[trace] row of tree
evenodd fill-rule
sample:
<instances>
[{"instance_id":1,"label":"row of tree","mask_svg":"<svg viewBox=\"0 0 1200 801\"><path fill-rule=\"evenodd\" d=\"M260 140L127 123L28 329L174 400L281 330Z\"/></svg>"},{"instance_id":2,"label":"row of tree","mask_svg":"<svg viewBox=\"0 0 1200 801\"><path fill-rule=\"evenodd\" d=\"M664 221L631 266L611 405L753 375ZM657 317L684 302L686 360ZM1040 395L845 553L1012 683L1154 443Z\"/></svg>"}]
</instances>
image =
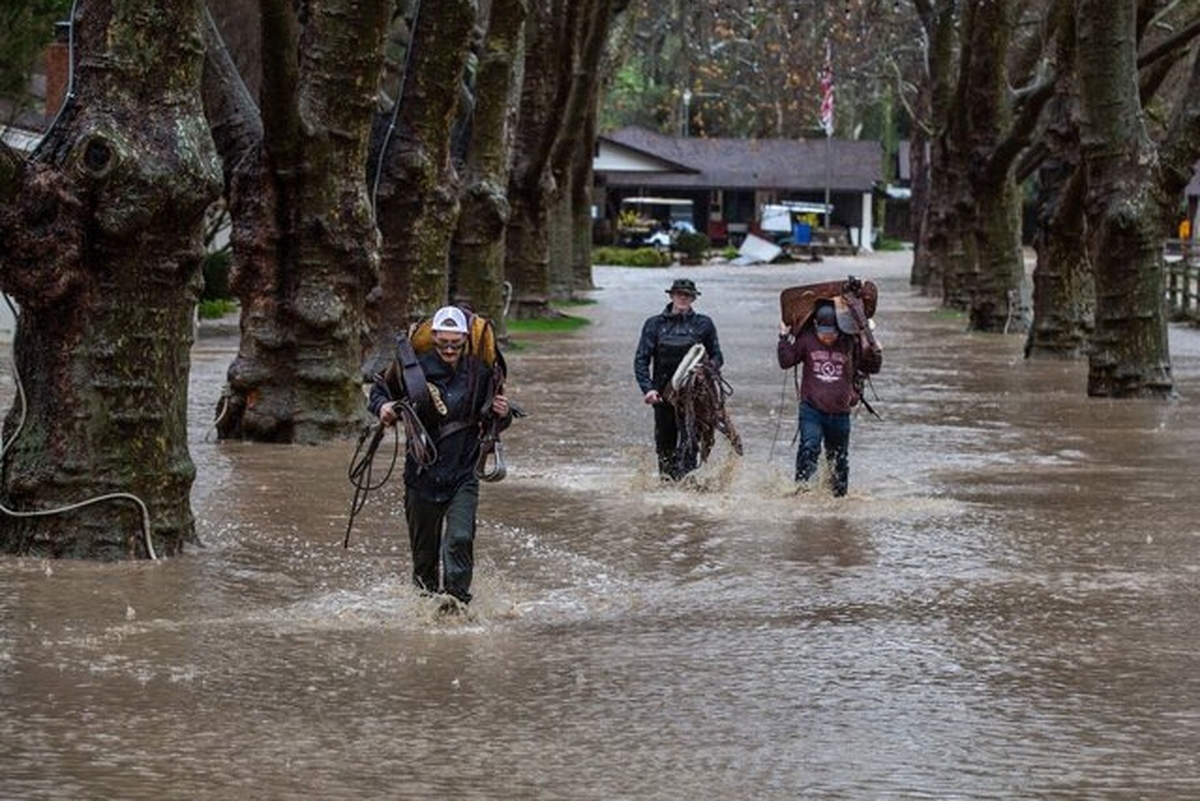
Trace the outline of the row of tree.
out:
<instances>
[{"instance_id":1,"label":"row of tree","mask_svg":"<svg viewBox=\"0 0 1200 801\"><path fill-rule=\"evenodd\" d=\"M914 282L941 295L946 305L966 310L976 331L1008 330L1019 318L1020 288L1025 272L1020 250L1022 185L1030 187L1037 213L1032 325L1027 336L1027 355L1089 359L1088 393L1100 396L1168 396L1174 392L1166 334L1162 245L1181 217L1184 191L1200 153L1200 69L1195 44L1200 25L1200 4L1186 0L1030 0L1026 2L915 0L930 54L915 102L914 153L928 157L915 190L921 215Z\"/></svg>"},{"instance_id":2,"label":"row of tree","mask_svg":"<svg viewBox=\"0 0 1200 801\"><path fill-rule=\"evenodd\" d=\"M610 125L637 123L688 135L792 137L817 136L818 74L828 53L835 74L838 136L880 138L889 168L900 136L910 140L913 164L914 285L967 315L973 331L1027 331L1028 355L1089 359L1088 393L1105 396L1170 395L1173 391L1164 317L1162 244L1181 218L1184 191L1200 152L1200 130L1194 119L1200 95L1196 50L1200 5L1196 0L809 0L646 0L632 8L616 31L620 57L604 114ZM1037 210L1031 326L1025 320L1022 206Z\"/></svg>"},{"instance_id":3,"label":"row of tree","mask_svg":"<svg viewBox=\"0 0 1200 801\"><path fill-rule=\"evenodd\" d=\"M572 209L586 209L602 53L619 0L409 0L327 0L323 3L262 0L250 15L243 4L177 0L77 0L73 7L68 103L31 158L0 149L0 287L20 305L13 355L24 393L5 421L0 548L12 553L106 558L178 553L197 537L188 499L195 469L187 448L186 396L206 215L221 203L231 217L232 286L241 304L241 341L215 418L220 437L272 442L315 442L356 433L363 423L362 379L390 357L395 333L449 300L464 300L489 317L546 315L552 297L591 286L587 225ZM113 502L76 504L100 496Z\"/></svg>"}]
</instances>

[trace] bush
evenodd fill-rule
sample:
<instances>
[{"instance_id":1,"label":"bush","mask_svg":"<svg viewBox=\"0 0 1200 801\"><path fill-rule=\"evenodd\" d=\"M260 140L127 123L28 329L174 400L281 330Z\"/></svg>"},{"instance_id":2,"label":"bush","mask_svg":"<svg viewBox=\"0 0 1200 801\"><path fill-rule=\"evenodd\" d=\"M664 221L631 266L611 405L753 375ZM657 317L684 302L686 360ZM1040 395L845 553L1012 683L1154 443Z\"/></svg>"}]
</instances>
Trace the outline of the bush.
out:
<instances>
[{"instance_id":1,"label":"bush","mask_svg":"<svg viewBox=\"0 0 1200 801\"><path fill-rule=\"evenodd\" d=\"M666 266L671 262L669 254L663 253L652 247L637 248L635 249L615 247L602 247L594 250L592 256L593 264L599 264L621 266L648 267L659 267Z\"/></svg>"},{"instance_id":2,"label":"bush","mask_svg":"<svg viewBox=\"0 0 1200 801\"><path fill-rule=\"evenodd\" d=\"M695 258L703 258L711 247L711 241L706 234L698 232L683 232L677 238L674 244L674 249L688 257Z\"/></svg>"},{"instance_id":3,"label":"bush","mask_svg":"<svg viewBox=\"0 0 1200 801\"><path fill-rule=\"evenodd\" d=\"M881 236L877 238L875 245L876 251L900 251L906 249L906 244L902 241Z\"/></svg>"}]
</instances>

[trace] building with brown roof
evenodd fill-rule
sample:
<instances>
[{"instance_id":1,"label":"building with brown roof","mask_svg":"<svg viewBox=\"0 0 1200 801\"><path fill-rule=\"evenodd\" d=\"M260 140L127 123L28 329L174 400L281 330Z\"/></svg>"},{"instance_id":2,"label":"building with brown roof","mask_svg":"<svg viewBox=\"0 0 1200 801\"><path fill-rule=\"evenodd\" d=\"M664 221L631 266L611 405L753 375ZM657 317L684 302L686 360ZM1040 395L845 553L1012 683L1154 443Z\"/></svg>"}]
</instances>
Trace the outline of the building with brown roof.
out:
<instances>
[{"instance_id":1,"label":"building with brown roof","mask_svg":"<svg viewBox=\"0 0 1200 801\"><path fill-rule=\"evenodd\" d=\"M648 196L692 201L693 225L718 244L739 244L747 232L760 234L763 206L788 202L815 204L824 210L828 198L830 227L845 229L852 245L869 250L874 239L873 193L883 182L883 151L878 141L817 138L804 140L699 138L669 136L633 126L600 136L594 163L598 239L611 238L623 199Z\"/></svg>"}]
</instances>

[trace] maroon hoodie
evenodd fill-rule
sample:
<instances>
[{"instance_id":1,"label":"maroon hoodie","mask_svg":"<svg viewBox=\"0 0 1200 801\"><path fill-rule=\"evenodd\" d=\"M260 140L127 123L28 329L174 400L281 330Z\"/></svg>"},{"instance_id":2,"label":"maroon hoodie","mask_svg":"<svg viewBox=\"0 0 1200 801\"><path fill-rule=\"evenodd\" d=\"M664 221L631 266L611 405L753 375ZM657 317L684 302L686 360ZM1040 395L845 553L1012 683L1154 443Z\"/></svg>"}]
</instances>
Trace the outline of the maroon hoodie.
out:
<instances>
[{"instance_id":1,"label":"maroon hoodie","mask_svg":"<svg viewBox=\"0 0 1200 801\"><path fill-rule=\"evenodd\" d=\"M783 370L802 364L799 387L800 401L805 401L818 410L829 414L848 413L861 398L855 388L854 376L856 367L864 373L871 374L879 372L882 364L882 353L878 346L863 347L856 337L840 332L832 345L826 346L818 338L813 327L809 325L803 328L798 336L782 335L779 339L777 353L779 365Z\"/></svg>"}]
</instances>

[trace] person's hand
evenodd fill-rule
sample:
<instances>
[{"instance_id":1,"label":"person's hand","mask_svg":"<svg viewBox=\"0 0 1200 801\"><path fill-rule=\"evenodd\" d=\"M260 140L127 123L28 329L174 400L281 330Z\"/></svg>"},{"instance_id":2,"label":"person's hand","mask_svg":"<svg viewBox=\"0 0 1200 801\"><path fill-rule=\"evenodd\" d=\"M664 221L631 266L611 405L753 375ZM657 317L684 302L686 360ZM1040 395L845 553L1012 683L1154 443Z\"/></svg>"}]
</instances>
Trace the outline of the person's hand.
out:
<instances>
[{"instance_id":1,"label":"person's hand","mask_svg":"<svg viewBox=\"0 0 1200 801\"><path fill-rule=\"evenodd\" d=\"M493 396L491 409L494 414L500 417L508 416L510 409L509 403L506 396L501 394L497 394Z\"/></svg>"},{"instance_id":2,"label":"person's hand","mask_svg":"<svg viewBox=\"0 0 1200 801\"><path fill-rule=\"evenodd\" d=\"M780 336L787 336L790 332L790 326L785 322L781 321L780 326Z\"/></svg>"},{"instance_id":3,"label":"person's hand","mask_svg":"<svg viewBox=\"0 0 1200 801\"><path fill-rule=\"evenodd\" d=\"M644 403L648 405L654 405L662 402L662 398L657 390L651 389L644 394Z\"/></svg>"},{"instance_id":4,"label":"person's hand","mask_svg":"<svg viewBox=\"0 0 1200 801\"><path fill-rule=\"evenodd\" d=\"M395 402L390 402L384 404L380 409L379 418L384 425L389 427L395 424L398 420L398 416L395 410Z\"/></svg>"}]
</instances>

